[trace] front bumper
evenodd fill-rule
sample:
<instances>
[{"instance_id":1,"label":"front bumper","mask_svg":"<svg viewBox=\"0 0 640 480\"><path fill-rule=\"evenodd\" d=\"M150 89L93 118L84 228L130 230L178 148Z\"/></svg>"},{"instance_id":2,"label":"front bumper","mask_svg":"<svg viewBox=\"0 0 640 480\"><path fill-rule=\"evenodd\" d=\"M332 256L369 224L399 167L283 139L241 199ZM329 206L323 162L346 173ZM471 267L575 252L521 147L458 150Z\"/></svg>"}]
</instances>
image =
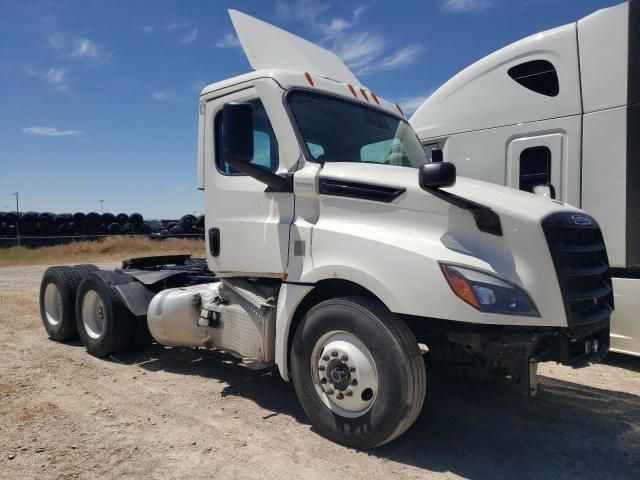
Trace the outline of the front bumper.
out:
<instances>
[{"instance_id":1,"label":"front bumper","mask_svg":"<svg viewBox=\"0 0 640 480\"><path fill-rule=\"evenodd\" d=\"M481 329L460 330L447 333L447 340L460 345L480 363L494 372L504 374L515 384L524 395L531 396L537 393L536 371L538 363L552 361L578 368L600 361L609 352L609 318L599 322L568 328L507 327L499 328L490 327Z\"/></svg>"}]
</instances>

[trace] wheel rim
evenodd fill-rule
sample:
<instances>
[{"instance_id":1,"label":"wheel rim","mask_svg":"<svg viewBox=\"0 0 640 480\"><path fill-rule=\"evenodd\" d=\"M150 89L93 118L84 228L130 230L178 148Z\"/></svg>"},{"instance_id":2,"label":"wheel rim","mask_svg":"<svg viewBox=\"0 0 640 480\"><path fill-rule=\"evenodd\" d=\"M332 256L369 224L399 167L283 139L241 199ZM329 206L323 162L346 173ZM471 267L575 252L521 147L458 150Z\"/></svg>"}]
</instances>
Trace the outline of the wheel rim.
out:
<instances>
[{"instance_id":1,"label":"wheel rim","mask_svg":"<svg viewBox=\"0 0 640 480\"><path fill-rule=\"evenodd\" d=\"M62 299L58 287L53 283L49 283L45 289L44 298L45 315L48 323L53 326L55 326L59 324L62 318Z\"/></svg>"},{"instance_id":2,"label":"wheel rim","mask_svg":"<svg viewBox=\"0 0 640 480\"><path fill-rule=\"evenodd\" d=\"M379 385L377 372L374 359L368 349L355 335L342 331L332 331L324 335L317 341L312 353L311 362L312 377L316 391L323 402L331 411L344 417L353 418L363 415L371 409L376 399Z\"/></svg>"},{"instance_id":3,"label":"wheel rim","mask_svg":"<svg viewBox=\"0 0 640 480\"><path fill-rule=\"evenodd\" d=\"M104 305L98 293L93 290L88 290L83 298L82 309L82 319L85 331L90 338L97 339L101 336L104 330L105 321L104 316Z\"/></svg>"}]
</instances>

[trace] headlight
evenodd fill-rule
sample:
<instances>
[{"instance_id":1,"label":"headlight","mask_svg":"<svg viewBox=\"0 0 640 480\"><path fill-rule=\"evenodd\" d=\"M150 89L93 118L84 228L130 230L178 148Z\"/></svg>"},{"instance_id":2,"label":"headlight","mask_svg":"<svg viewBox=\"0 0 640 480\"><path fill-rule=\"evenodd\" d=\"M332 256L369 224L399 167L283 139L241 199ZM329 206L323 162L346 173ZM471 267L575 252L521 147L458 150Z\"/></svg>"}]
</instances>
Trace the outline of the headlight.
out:
<instances>
[{"instance_id":1,"label":"headlight","mask_svg":"<svg viewBox=\"0 0 640 480\"><path fill-rule=\"evenodd\" d=\"M508 314L528 316L540 316L539 312L533 301L523 289L492 274L468 267L440 263L444 275L455 294L460 298L482 312L502 314Z\"/></svg>"}]
</instances>

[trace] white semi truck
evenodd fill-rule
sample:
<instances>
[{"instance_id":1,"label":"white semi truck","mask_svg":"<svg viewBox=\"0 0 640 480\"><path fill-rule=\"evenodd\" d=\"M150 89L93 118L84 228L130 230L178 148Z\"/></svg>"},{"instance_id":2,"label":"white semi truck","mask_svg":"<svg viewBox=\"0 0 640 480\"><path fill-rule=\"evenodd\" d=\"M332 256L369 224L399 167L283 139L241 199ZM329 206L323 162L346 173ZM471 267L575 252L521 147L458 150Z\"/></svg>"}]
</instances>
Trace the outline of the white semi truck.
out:
<instances>
[{"instance_id":1,"label":"white semi truck","mask_svg":"<svg viewBox=\"0 0 640 480\"><path fill-rule=\"evenodd\" d=\"M90 354L101 357L154 341L166 346L217 349L238 357L251 368L277 367L284 381L292 380L303 408L319 433L333 440L357 448L371 448L391 441L412 425L421 410L426 390L424 351L453 368L507 377L526 395L535 393L537 362L554 361L578 367L600 359L608 351L609 319L614 305L606 250L597 221L577 208L485 182L457 177L454 164L429 161L416 135L397 106L368 91L337 56L298 37L242 13L229 12L253 72L207 86L199 98L198 187L205 191L207 262L181 256L134 259L123 262L123 268L108 272L91 266L49 267L42 281L40 301L43 324L51 339L64 341L78 334Z\"/></svg>"},{"instance_id":2,"label":"white semi truck","mask_svg":"<svg viewBox=\"0 0 640 480\"><path fill-rule=\"evenodd\" d=\"M588 211L601 225L611 261L616 308L612 321L611 350L640 356L640 0L633 0L613 7L600 10L576 22L527 37L495 52L458 73L429 97L410 119L428 154L436 148L438 155L455 164L459 174L531 192L548 184L558 199Z\"/></svg>"}]
</instances>

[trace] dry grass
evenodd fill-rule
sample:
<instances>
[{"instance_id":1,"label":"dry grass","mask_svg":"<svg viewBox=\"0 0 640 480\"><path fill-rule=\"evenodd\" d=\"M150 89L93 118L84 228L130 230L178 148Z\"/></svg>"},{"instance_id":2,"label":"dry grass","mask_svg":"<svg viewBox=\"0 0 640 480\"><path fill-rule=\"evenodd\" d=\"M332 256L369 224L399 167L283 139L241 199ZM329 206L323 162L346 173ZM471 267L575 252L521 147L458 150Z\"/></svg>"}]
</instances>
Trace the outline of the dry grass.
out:
<instances>
[{"instance_id":1,"label":"dry grass","mask_svg":"<svg viewBox=\"0 0 640 480\"><path fill-rule=\"evenodd\" d=\"M119 237L108 237L99 241L85 241L35 249L30 249L23 247L15 247L0 249L0 266L29 265L48 265L53 264L99 262L117 261L128 258L153 255L190 254L196 257L205 257L205 245L203 240L181 239L168 239L160 241L154 241L147 238Z\"/></svg>"}]
</instances>

